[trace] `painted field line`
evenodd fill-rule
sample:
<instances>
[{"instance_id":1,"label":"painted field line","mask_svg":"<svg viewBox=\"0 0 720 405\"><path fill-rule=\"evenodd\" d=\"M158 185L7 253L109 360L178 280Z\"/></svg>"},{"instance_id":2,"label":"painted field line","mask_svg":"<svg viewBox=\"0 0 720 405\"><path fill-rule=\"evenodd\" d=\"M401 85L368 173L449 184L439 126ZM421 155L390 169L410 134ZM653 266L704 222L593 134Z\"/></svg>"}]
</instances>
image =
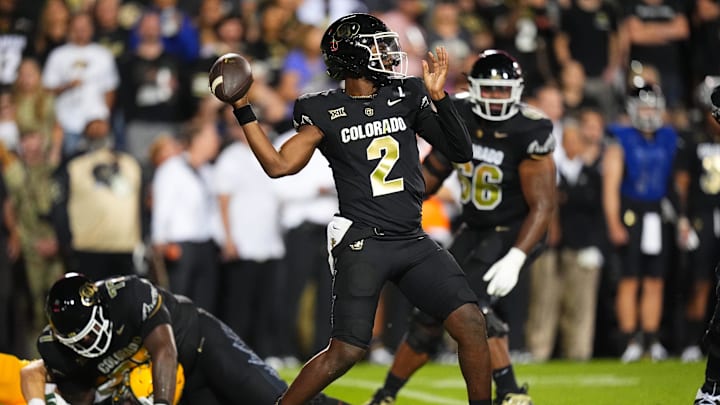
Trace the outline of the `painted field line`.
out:
<instances>
[{"instance_id":1,"label":"painted field line","mask_svg":"<svg viewBox=\"0 0 720 405\"><path fill-rule=\"evenodd\" d=\"M571 375L540 375L524 374L518 377L521 381L530 383L532 385L555 386L597 386L601 387L605 386L610 387L636 386L640 385L640 378L615 375L611 374ZM465 383L462 378L442 379L436 379L417 377L411 380L410 384L419 384L423 386L435 388L450 388L465 389Z\"/></svg>"},{"instance_id":2,"label":"painted field line","mask_svg":"<svg viewBox=\"0 0 720 405\"><path fill-rule=\"evenodd\" d=\"M467 405L467 401L463 400L451 399L431 394L424 391L406 387L401 390L400 397L402 399L412 399L417 401L421 401L425 403L439 405ZM345 377L334 382L333 381L333 386L342 386L367 389L373 392L379 387L378 381L372 380L364 380ZM464 382L462 386L463 390L465 387Z\"/></svg>"}]
</instances>

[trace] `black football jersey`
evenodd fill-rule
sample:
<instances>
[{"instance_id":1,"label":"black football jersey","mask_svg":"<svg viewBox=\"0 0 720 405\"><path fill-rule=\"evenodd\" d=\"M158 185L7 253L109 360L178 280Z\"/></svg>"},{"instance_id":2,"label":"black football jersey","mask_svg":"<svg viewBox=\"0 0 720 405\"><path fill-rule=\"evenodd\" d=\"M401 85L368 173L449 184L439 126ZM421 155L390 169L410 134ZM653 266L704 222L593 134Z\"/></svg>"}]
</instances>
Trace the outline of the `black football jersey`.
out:
<instances>
[{"instance_id":1,"label":"black football jersey","mask_svg":"<svg viewBox=\"0 0 720 405\"><path fill-rule=\"evenodd\" d=\"M55 339L48 325L38 339L38 350L52 379L62 387L63 381L70 381L76 385L82 385L88 388L95 387L121 377L125 371L150 359L149 353L143 346L143 340L157 325L172 323L180 362L184 362L181 353L193 352L181 346L192 344L191 339L186 339L190 328L197 325L197 310L189 300L185 302L166 291L156 287L146 280L133 276L105 279L96 283L101 300L106 303L107 312L106 316L112 323L112 341L105 354L96 358L84 358Z\"/></svg>"},{"instance_id":2,"label":"black football jersey","mask_svg":"<svg viewBox=\"0 0 720 405\"><path fill-rule=\"evenodd\" d=\"M437 161L443 162L445 169L438 172L442 175L448 176L454 166L461 184L462 220L473 228L485 229L502 225L506 226L518 221L522 221L529 212L529 208L523 196L518 169L521 162L526 159L532 159L551 154L555 147L555 140L552 134L552 123L541 111L521 103L519 112L507 120L496 122L485 120L473 113L472 104L465 94L460 94L455 99L456 107L465 121L471 136L473 156L471 161L453 165L437 151L433 149L432 153Z\"/></svg>"},{"instance_id":3,"label":"black football jersey","mask_svg":"<svg viewBox=\"0 0 720 405\"><path fill-rule=\"evenodd\" d=\"M434 146L455 153L454 160L463 159L457 155L458 151L466 150L467 132L447 96L437 104L438 114L432 110L429 96L421 80L417 78L394 80L389 84L381 87L372 98L353 98L340 89L306 95L297 100L294 110L294 125L298 128L303 125L314 125L323 132L324 136L318 148L328 160L332 169L338 194L340 215L359 223L393 233L412 233L420 228L421 206L425 187L420 165L416 134L424 137Z\"/></svg>"},{"instance_id":4,"label":"black football jersey","mask_svg":"<svg viewBox=\"0 0 720 405\"><path fill-rule=\"evenodd\" d=\"M703 133L696 133L684 138L680 145L676 161L676 169L687 171L691 179L688 197L688 208L691 212L696 211L710 210L720 206L720 141L713 139L710 135Z\"/></svg>"}]
</instances>

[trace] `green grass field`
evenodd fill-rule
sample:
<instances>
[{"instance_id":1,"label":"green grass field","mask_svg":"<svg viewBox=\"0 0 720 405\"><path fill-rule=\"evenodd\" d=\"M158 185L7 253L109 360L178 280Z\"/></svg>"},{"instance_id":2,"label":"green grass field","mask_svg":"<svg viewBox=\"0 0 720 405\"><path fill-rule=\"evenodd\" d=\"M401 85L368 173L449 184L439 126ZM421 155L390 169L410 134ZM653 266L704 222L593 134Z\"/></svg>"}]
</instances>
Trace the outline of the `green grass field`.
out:
<instances>
[{"instance_id":1,"label":"green grass field","mask_svg":"<svg viewBox=\"0 0 720 405\"><path fill-rule=\"evenodd\" d=\"M622 364L615 360L598 360L587 363L576 363L557 361L541 364L515 365L516 373L520 382L529 382L534 405L691 405L698 388L704 380L704 363L683 364L676 360L659 363L653 363L648 360L632 364ZM467 405L464 383L457 366L430 364L419 371L400 393L397 405L421 404L448 405ZM335 382L326 390L326 394L332 395L356 405L362 405L383 382L387 368L366 364L358 364L344 376ZM281 371L282 377L289 381L297 375L299 369L286 369Z\"/></svg>"}]
</instances>

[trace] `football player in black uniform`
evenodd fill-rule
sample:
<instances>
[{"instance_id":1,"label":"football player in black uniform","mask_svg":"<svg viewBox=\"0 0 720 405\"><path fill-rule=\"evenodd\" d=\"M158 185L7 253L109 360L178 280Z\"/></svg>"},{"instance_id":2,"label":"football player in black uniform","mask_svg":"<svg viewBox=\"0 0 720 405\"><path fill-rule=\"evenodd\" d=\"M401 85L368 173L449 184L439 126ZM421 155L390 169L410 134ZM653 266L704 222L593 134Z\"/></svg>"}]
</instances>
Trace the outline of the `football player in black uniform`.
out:
<instances>
[{"instance_id":1,"label":"football player in black uniform","mask_svg":"<svg viewBox=\"0 0 720 405\"><path fill-rule=\"evenodd\" d=\"M705 372L705 382L697 392L693 405L716 405L720 404L720 265L715 266L716 290L717 300L713 315L706 330L704 338L704 343L707 347L708 355ZM711 114L716 121L720 124L720 86L716 86L711 93Z\"/></svg>"},{"instance_id":2,"label":"football player in black uniform","mask_svg":"<svg viewBox=\"0 0 720 405\"><path fill-rule=\"evenodd\" d=\"M248 142L265 171L272 177L290 175L302 169L317 147L330 162L338 194L340 213L328 226L328 239L334 276L333 291L332 334L329 346L306 364L279 402L284 405L302 404L344 373L365 356L370 340L379 294L386 280L394 282L412 303L443 322L451 336L458 341L461 369L465 378L470 404L490 404L491 392L490 365L484 318L477 305L477 300L459 266L449 254L427 236L420 227L421 208L425 187L421 170L416 135L422 136L452 161L465 162L472 158L469 134L447 94L443 90L448 70L448 54L444 48L436 49L437 56L429 53L430 63L423 61L423 79L405 76L407 55L400 50L397 33L390 31L382 21L368 14L351 14L332 23L324 34L321 45L329 76L345 81L343 88L301 96L294 106L294 120L297 132L277 151L268 140L245 97L233 102L235 115L247 135Z\"/></svg>"},{"instance_id":3,"label":"football player in black uniform","mask_svg":"<svg viewBox=\"0 0 720 405\"><path fill-rule=\"evenodd\" d=\"M720 124L716 122L712 114L710 95L713 89L712 78L708 78L699 88L699 102L703 111L704 125L686 136L679 146L675 164L675 184L679 202L678 237L681 247L688 251L688 263L687 270L692 285L685 312L687 321L685 347L680 358L685 362L700 361L703 357L700 344L706 324L708 301L711 296L714 283L713 268L720 259L720 231L718 221L720 213Z\"/></svg>"},{"instance_id":4,"label":"football player in black uniform","mask_svg":"<svg viewBox=\"0 0 720 405\"><path fill-rule=\"evenodd\" d=\"M539 111L520 102L523 86L522 72L516 60L504 51L486 50L476 60L468 77L470 92L456 95L457 109L466 121L472 137L473 159L469 162L453 165L439 150L433 150L423 163L428 195L434 193L454 169L462 185L461 194L463 224L449 250L466 272L487 320L493 377L496 384L496 403L531 404L526 387L518 387L510 360L507 338L508 328L492 307L513 305L503 298L514 288L521 270L529 265L528 254L536 253L548 226L555 203L555 166L552 158L555 142L552 132L552 123ZM400 345L383 387L376 392L367 405L391 405L398 392L416 370L428 361L441 344L442 329L438 319L415 311L407 335Z\"/></svg>"},{"instance_id":5,"label":"football player in black uniform","mask_svg":"<svg viewBox=\"0 0 720 405\"><path fill-rule=\"evenodd\" d=\"M69 273L66 277L57 281L48 294L46 308L49 324L38 339L38 348L50 380L56 384L62 397L73 405L91 404L102 399L112 402L126 398L117 398L127 373L135 367L152 362L152 398L155 404L173 404L176 386L177 362L184 366L185 382L181 404L246 404L259 405L272 404L287 386L272 368L263 362L231 329L184 297L174 295L135 276L117 277L94 282L79 274ZM309 403L316 404L344 404L321 394Z\"/></svg>"}]
</instances>

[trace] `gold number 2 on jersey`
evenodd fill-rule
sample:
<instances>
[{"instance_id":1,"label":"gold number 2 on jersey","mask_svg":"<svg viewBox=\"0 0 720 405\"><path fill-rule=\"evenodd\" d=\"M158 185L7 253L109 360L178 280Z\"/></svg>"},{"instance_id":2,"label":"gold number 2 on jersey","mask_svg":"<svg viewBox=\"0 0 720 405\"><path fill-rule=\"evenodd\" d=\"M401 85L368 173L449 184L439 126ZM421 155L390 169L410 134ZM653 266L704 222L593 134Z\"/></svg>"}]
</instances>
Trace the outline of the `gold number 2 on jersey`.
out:
<instances>
[{"instance_id":1,"label":"gold number 2 on jersey","mask_svg":"<svg viewBox=\"0 0 720 405\"><path fill-rule=\"evenodd\" d=\"M374 139L369 145L366 150L368 160L381 159L370 175L370 181L374 197L393 193L403 191L404 187L404 181L402 177L396 179L388 180L387 177L399 158L399 142L391 136L385 136Z\"/></svg>"}]
</instances>

